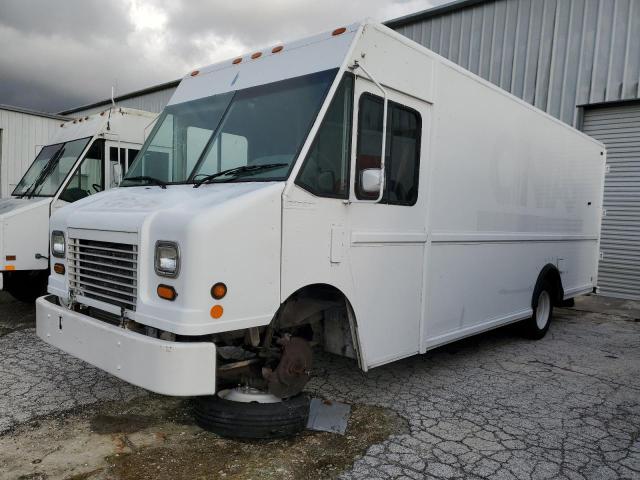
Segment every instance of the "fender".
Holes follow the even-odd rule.
[[[564,295],[564,291],[560,274],[556,266],[552,264],[546,264],[539,273],[533,292],[531,305],[534,310],[537,306],[538,294],[542,288],[543,284],[547,281],[550,281],[554,286],[554,306],[558,306],[563,301]]]
[[[360,368],[366,371],[366,366],[361,345],[355,312],[350,301],[343,291],[333,285],[321,283],[307,285],[290,294],[280,307],[272,320],[272,325],[283,326],[292,325],[334,306],[345,306],[347,319],[353,345],[356,355],[356,359]]]

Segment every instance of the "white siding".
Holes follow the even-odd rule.
[[[46,144],[63,120],[7,110],[0,108],[0,130],[2,130],[1,139],[2,144],[0,150],[1,155],[0,162],[0,197],[6,197],[10,195],[15,185],[23,175],[34,159],[36,154],[42,146]]]

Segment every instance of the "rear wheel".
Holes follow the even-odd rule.
[[[535,292],[534,296],[536,305],[533,311],[533,315],[528,319],[523,322],[523,333],[529,338],[537,340],[543,338],[547,332],[552,318],[553,310],[553,290],[550,284],[546,282]]]
[[[204,429],[224,437],[254,439],[281,438],[288,437],[298,434],[306,427],[309,411],[309,397],[305,394],[300,394],[288,399],[281,399],[264,391],[248,387],[240,387],[233,389],[222,390],[213,396],[197,397],[194,402],[194,411],[196,423]]]

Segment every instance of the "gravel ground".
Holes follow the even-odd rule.
[[[363,375],[351,361],[324,355],[317,363],[316,376],[309,385],[309,392],[356,405],[372,405],[392,410],[408,421],[408,429],[371,446],[342,473],[341,478],[532,479],[589,479],[640,478],[640,309],[637,303],[612,301],[591,297],[578,302],[574,310],[558,310],[548,335],[538,343],[520,338],[513,328],[505,328],[379,368]],[[0,439],[23,434],[20,426],[35,418],[93,404],[97,410],[105,400],[125,401],[146,394],[39,342],[32,327],[33,314],[3,297],[0,301],[0,318],[20,318],[9,322],[0,319],[0,427]]]

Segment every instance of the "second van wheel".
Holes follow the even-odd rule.
[[[552,318],[553,310],[553,291],[549,283],[544,283],[535,294],[537,299],[535,308],[531,317],[523,322],[523,332],[526,337],[537,340],[543,338],[547,332]]]

